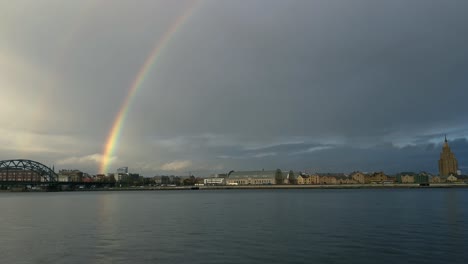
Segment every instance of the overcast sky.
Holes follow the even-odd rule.
[[[56,168],[79,169],[92,174],[97,173],[105,144],[115,118],[137,74],[154,47],[172,25],[192,8],[193,12],[171,37],[132,100],[110,168],[128,166],[130,171],[150,176],[163,173],[204,175],[234,170],[289,169],[315,172],[384,171],[390,173],[402,171],[436,171],[444,133],[448,136],[462,170],[468,172],[468,15],[468,1],[394,0],[390,1],[360,0],[287,1],[281,0],[213,1],[169,0],[91,0],[73,1],[51,0],[0,0],[0,159],[32,159]]]

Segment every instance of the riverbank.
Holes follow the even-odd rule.
[[[449,184],[445,183],[443,184],[431,184],[428,186],[421,186],[418,184],[347,184],[325,185],[250,185],[228,186],[168,186],[164,187],[160,186],[150,186],[128,187],[98,188],[83,188],[71,190],[72,189],[61,190],[65,192],[78,192],[101,191],[173,191],[196,190],[259,190],[291,189],[416,189],[439,188],[468,188],[468,184],[460,183]],[[15,188],[10,190],[0,190],[0,192],[47,192],[47,190],[35,189],[36,190],[24,189],[19,189]]]
[[[468,184],[432,184],[428,186],[421,186],[418,184],[341,184],[337,185],[251,185],[229,186],[185,186],[163,187],[130,187],[99,189],[79,189],[78,191],[119,191],[153,191],[186,190],[227,190],[258,189],[262,190],[285,189],[408,189],[415,188],[413,189],[426,188],[468,188]]]
[[[255,185],[233,186],[200,186],[200,189],[204,189],[208,190],[213,189],[363,189],[372,188],[377,189],[392,188],[468,188],[468,184],[432,184],[428,186],[421,186],[418,184],[337,184],[333,185]]]

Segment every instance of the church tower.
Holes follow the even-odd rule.
[[[458,163],[448,144],[448,142],[446,136],[445,137],[445,141],[440,155],[439,164],[439,176],[448,176],[452,174],[456,176],[458,168]]]

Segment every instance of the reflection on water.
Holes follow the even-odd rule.
[[[104,193],[101,195],[97,196],[97,204],[98,204],[96,212],[97,215],[95,239],[96,246],[95,263],[114,263],[117,261],[115,253],[121,250],[121,242],[119,236],[118,237],[119,224],[117,216],[118,204],[119,196],[108,193]]]
[[[464,249],[468,248],[468,189],[363,190],[250,190],[123,192],[33,193],[0,193],[1,224],[0,231],[0,251],[3,263],[221,263],[377,263],[393,263],[397,260],[403,263],[468,263],[468,258]]]
[[[448,224],[449,230],[449,236],[456,240],[456,244],[461,243],[463,239],[468,239],[463,237],[464,234],[462,232],[465,227],[460,226],[467,223],[461,220],[462,216],[463,218],[461,208],[459,208],[461,203],[460,198],[460,193],[455,190],[451,189],[446,192],[444,201],[447,206],[446,213],[446,220]]]

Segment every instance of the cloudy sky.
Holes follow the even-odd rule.
[[[135,79],[152,51],[165,37],[169,37],[132,99],[111,159],[110,170],[127,165],[131,171],[150,176],[164,173],[205,175],[233,170],[282,169],[306,170],[312,172],[384,171],[390,173],[402,171],[436,171],[443,135],[447,133],[462,170],[468,171],[468,33],[468,1],[394,0],[390,1],[360,0],[287,1],[281,0],[209,0],[203,1],[181,0],[90,0],[74,1],[52,0],[0,0],[0,159],[32,159],[57,168],[79,169],[93,174],[98,172],[110,131]]]

